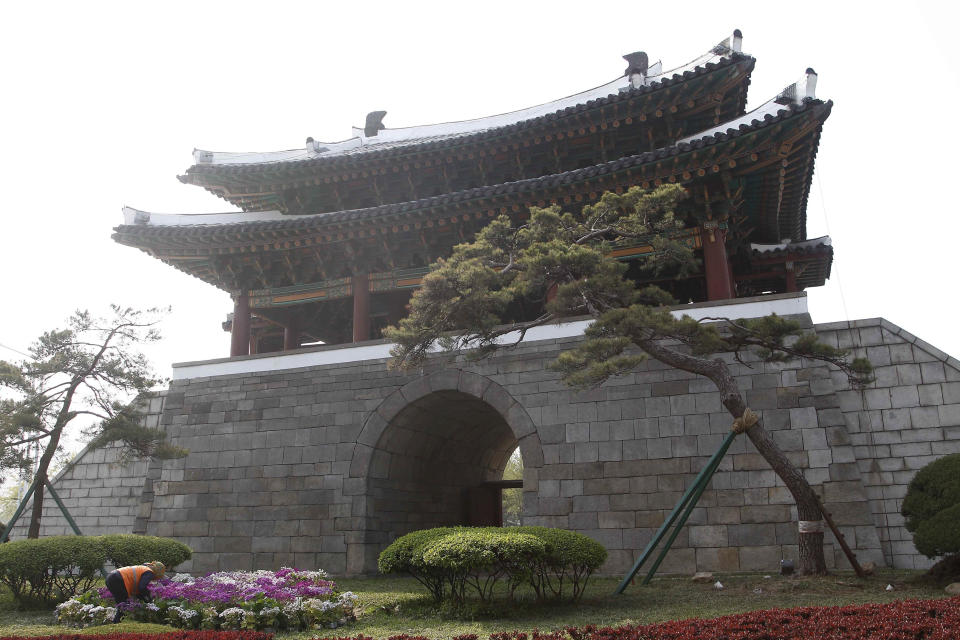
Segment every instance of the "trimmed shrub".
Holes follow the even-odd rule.
[[[914,533],[914,543],[918,551],[926,556],[931,558],[944,555],[960,553],[960,502],[950,507],[946,508],[930,518],[921,522]]]
[[[156,560],[161,561],[168,570],[189,559],[192,554],[191,549],[184,544],[172,539],[160,537],[128,534],[114,534],[110,535],[99,536],[105,545],[108,561],[116,567],[129,566]]]
[[[0,581],[7,586],[20,606],[45,606],[62,600],[91,588],[99,577],[98,573],[106,558],[106,551],[101,539],[94,537],[56,536],[46,538],[21,540],[0,545]]]
[[[606,561],[608,554],[603,545],[582,534],[562,529],[542,527],[517,527],[517,531],[535,536],[547,544],[548,552],[543,561],[536,566],[531,577],[531,584],[539,598],[552,597],[562,599],[565,584],[569,584],[572,590],[571,596],[574,601],[580,598],[592,573]]]
[[[425,586],[437,602],[442,602],[446,581],[444,572],[424,564],[423,555],[426,548],[435,541],[459,529],[442,527],[411,532],[397,539],[381,552],[378,558],[378,571],[383,574],[398,573],[408,573]]]
[[[901,508],[906,528],[914,534],[914,544],[919,552],[930,558],[946,554],[960,553],[960,454],[952,454],[928,464],[919,471],[910,483]]]
[[[99,571],[106,564],[122,566],[160,559],[169,569],[190,557],[190,549],[177,541],[164,538],[129,535],[112,535],[108,536],[58,536],[9,542],[0,546],[0,582],[8,586],[20,606],[48,606],[89,590],[100,577]]]
[[[505,576],[509,576],[512,595],[515,586],[531,578],[531,568],[544,562],[547,555],[547,545],[535,536],[499,528],[472,528],[451,533],[436,540],[425,548],[422,562],[445,576],[454,600],[461,603],[466,600],[466,587],[472,587],[482,601],[490,600],[496,581]]]
[[[453,600],[463,603],[468,586],[476,591],[481,600],[490,600],[495,583],[502,578],[508,579],[511,598],[517,586],[526,583],[531,585],[539,599],[571,597],[574,601],[581,596],[590,576],[606,559],[607,553],[602,545],[579,533],[543,527],[459,527],[421,530],[399,538],[381,553],[378,564],[381,573],[409,573],[425,585],[438,602],[443,600],[447,587]],[[565,585],[571,585],[565,595]]]

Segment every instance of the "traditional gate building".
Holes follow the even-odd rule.
[[[833,104],[815,97],[816,75],[811,69],[762,106],[744,113],[754,59],[741,51],[741,34],[736,33],[687,66],[665,72],[642,53],[629,54],[624,74],[601,87],[539,106],[477,120],[397,129],[384,128],[385,111],[372,112],[349,140],[328,144],[308,138],[303,149],[266,153],[195,152],[195,163],[180,178],[228,201],[241,211],[211,215],[162,215],[129,209],[113,237],[233,295],[230,358],[175,365],[170,389],[150,400],[148,423],[161,425],[191,454],[183,460],[118,464],[114,449],[87,451],[56,482],[86,532],[129,531],[178,537],[195,549],[193,569],[262,568],[293,564],[351,573],[374,571],[376,554],[396,536],[418,528],[452,524],[495,524],[503,468],[516,447],[524,457],[523,522],[581,530],[608,546],[610,572],[627,568],[731,426],[712,383],[653,362],[592,392],[571,392],[545,365],[580,338],[587,321],[537,328],[518,346],[479,363],[440,353],[416,374],[390,371],[381,330],[399,320],[429,266],[501,213],[522,220],[533,206],[583,207],[607,192],[679,182],[690,192],[689,230],[679,237],[702,257],[702,270],[686,277],[661,275],[654,281],[686,303],[675,311],[695,316],[756,317],[773,312],[801,317],[826,341],[868,355],[877,369],[877,382],[865,391],[851,390],[840,376],[819,363],[732,363],[752,408],[825,499],[861,558],[897,566],[923,566],[899,517],[899,501],[916,469],[939,456],[960,450],[960,367],[955,360],[882,319],[813,326],[803,291],[829,278],[833,250],[829,238],[806,238],[806,204],[822,129]],[[796,519],[789,493],[747,441],[737,441],[667,561],[667,569],[772,569],[781,557],[796,557]],[[655,249],[641,242],[616,246],[614,257],[629,262]],[[531,299],[511,310],[510,322],[533,318],[544,301]],[[45,510],[46,533],[60,532],[58,513]],[[632,267],[627,274],[640,283],[654,278]]]

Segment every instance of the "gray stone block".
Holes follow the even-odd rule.
[[[925,384],[944,382],[945,380],[945,372],[943,363],[938,361],[939,362],[925,362],[920,365],[922,382]]]
[[[956,426],[960,425],[960,404],[951,404],[938,407],[939,424],[946,427]]]

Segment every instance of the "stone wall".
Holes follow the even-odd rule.
[[[272,371],[173,380],[160,419],[175,443],[192,451],[185,459],[129,466],[122,472],[85,454],[67,481],[71,490],[105,491],[107,478],[129,477],[130,493],[115,528],[178,538],[196,550],[190,569],[274,568],[283,565],[320,567],[337,574],[373,571],[377,554],[393,537],[419,527],[464,522],[456,492],[483,480],[496,478],[510,450],[518,445],[524,459],[523,522],[574,529],[601,541],[611,553],[605,573],[625,572],[730,429],[731,422],[712,383],[650,360],[636,371],[588,392],[570,391],[546,365],[579,337],[531,341],[479,363],[438,354],[423,371],[403,374],[387,370],[384,358]],[[819,491],[860,559],[906,566],[923,566],[896,518],[904,485],[921,463],[957,449],[956,363],[884,321],[864,321],[853,326],[823,325],[816,329],[827,340],[843,343],[854,335],[878,366],[878,383],[864,392],[853,392],[822,363],[729,363],[748,400],[774,438]],[[745,437],[738,436],[661,570],[775,570],[781,557],[796,558],[796,515],[790,494]],[[845,564],[829,533],[826,542],[829,566]],[[68,494],[67,504],[104,509],[105,504],[79,503],[86,496]]]
[[[903,568],[926,568],[934,562],[918,554],[912,542],[912,535],[904,528],[900,508],[909,482],[921,467],[942,456],[960,452],[960,362],[886,320],[874,319],[817,325],[817,333],[825,342],[852,350],[856,355],[869,358],[875,367],[876,382],[864,391],[850,390],[842,376],[834,375],[834,381],[855,456],[870,500],[870,504],[887,564]]]

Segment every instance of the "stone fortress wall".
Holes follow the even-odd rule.
[[[115,450],[84,451],[55,484],[85,534],[133,532],[176,537],[196,551],[185,571],[247,568],[321,567],[335,574],[374,572],[376,555],[393,537],[417,528],[463,522],[461,494],[479,481],[496,479],[514,445],[524,457],[523,523],[576,529],[602,542],[611,553],[605,573],[625,572],[732,425],[711,382],[654,362],[586,393],[569,390],[546,365],[578,337],[525,342],[480,363],[439,355],[417,374],[389,371],[383,358],[282,370],[174,380],[167,392],[151,400],[147,419],[163,425],[176,443],[192,452],[180,461],[118,463]],[[751,407],[824,499],[860,560],[914,569],[931,563],[916,553],[898,511],[907,483],[919,467],[942,455],[960,451],[960,363],[883,319],[816,325],[820,338],[868,356],[876,367],[877,383],[859,392],[821,363],[730,363]],[[782,557],[796,557],[796,517],[790,494],[744,436],[735,441],[661,570],[774,570]],[[70,533],[53,502],[45,505],[43,535]],[[828,565],[843,566],[845,561],[827,532]],[[26,534],[24,519],[14,528],[14,540]]]

